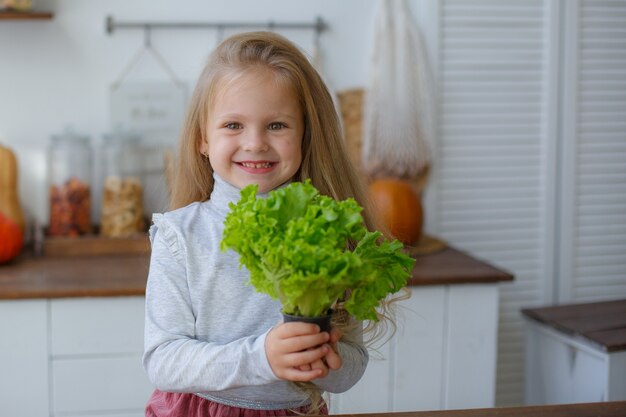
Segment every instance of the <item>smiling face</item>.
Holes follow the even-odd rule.
[[[255,67],[244,72],[234,80],[222,80],[218,85],[215,98],[209,112],[207,128],[207,140],[201,144],[200,151],[208,155],[212,168],[222,179],[239,188],[252,184],[258,184],[260,193],[271,191],[292,178],[300,167],[302,159],[301,145],[304,132],[304,119],[302,110],[296,95],[286,82],[281,82],[273,72],[265,68]]]

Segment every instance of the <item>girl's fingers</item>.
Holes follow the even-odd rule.
[[[317,325],[309,323],[299,322],[280,323],[275,329],[278,336],[283,339],[299,336],[305,335],[316,334],[320,333],[320,329]]]
[[[329,334],[324,332],[313,335],[305,336],[301,336],[296,338],[292,338],[288,343],[291,352],[298,352],[309,349],[313,348],[317,348],[329,341]]]
[[[296,382],[304,382],[311,381],[318,378],[322,377],[322,370],[318,369],[314,369],[307,371],[302,371],[295,368],[292,368],[285,370],[283,379]]]
[[[299,367],[304,365],[308,365],[320,360],[329,353],[329,349],[328,345],[323,345],[316,348],[287,354],[283,358],[282,365],[286,367]]]
[[[311,363],[311,369],[318,369],[322,371],[320,377],[324,377],[328,374],[329,370],[329,368],[325,362],[324,358],[321,359]]]
[[[328,375],[329,370],[327,366],[322,358],[315,361],[309,364],[303,365],[296,368],[300,373],[299,374],[293,373],[293,377],[297,378],[302,381],[306,380],[307,381],[314,379],[322,378]]]
[[[329,336],[327,332],[318,333],[309,335],[298,336],[280,340],[280,348],[283,352],[287,353],[298,352],[317,347],[329,341]]]
[[[299,322],[281,323],[272,330],[277,341],[280,345],[279,349],[285,353],[301,351],[323,344],[330,340],[330,335],[326,332],[320,332],[319,327],[314,324]]]
[[[339,369],[342,365],[342,361],[340,356],[335,349],[329,346],[328,351],[329,352],[325,355],[324,360],[329,369],[335,370]]]
[[[341,338],[343,335],[343,333],[338,328],[334,327],[331,329],[330,336],[330,341],[332,344],[336,344]]]
[[[298,366],[297,369],[301,371],[310,371],[312,369],[311,364],[306,364],[304,365]]]

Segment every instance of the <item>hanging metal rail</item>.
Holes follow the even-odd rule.
[[[270,30],[281,29],[302,29],[315,30],[317,36],[327,28],[327,25],[320,16],[313,22],[276,22],[271,20],[266,22],[126,22],[114,21],[113,16],[107,16],[106,21],[106,30],[108,34],[112,34],[116,29],[142,29],[147,32],[153,29],[191,29],[204,28],[222,30],[235,28],[239,29],[266,28]]]

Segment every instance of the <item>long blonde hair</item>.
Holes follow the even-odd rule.
[[[340,200],[351,197],[365,207],[369,207],[362,184],[345,148],[340,121],[331,96],[320,76],[303,53],[291,42],[282,36],[271,32],[248,32],[235,35],[224,40],[211,54],[197,82],[182,129],[177,157],[170,188],[170,209],[180,208],[196,201],[204,201],[209,198],[213,188],[213,170],[207,158],[200,153],[200,145],[206,139],[208,119],[219,81],[226,77],[262,66],[271,70],[279,77],[289,83],[299,99],[304,116],[305,130],[302,142],[302,164],[293,181],[300,181],[310,178],[312,183],[321,193]],[[370,228],[375,228],[369,209],[364,211],[366,225]]]
[[[176,209],[197,201],[204,201],[210,198],[213,187],[213,170],[208,160],[200,151],[200,145],[207,139],[207,126],[211,107],[215,99],[220,81],[260,67],[270,69],[282,81],[286,81],[299,99],[304,118],[304,136],[302,142],[302,163],[293,180],[302,181],[309,179],[320,192],[340,201],[352,197],[364,208],[363,215],[366,226],[371,230],[381,230],[380,224],[375,219],[362,182],[348,155],[338,114],[331,95],[322,79],[304,54],[291,42],[282,36],[271,32],[248,32],[235,35],[224,40],[211,54],[197,82],[183,127],[175,166],[170,185],[170,208]],[[297,384],[305,389],[313,401],[315,412],[320,393],[309,384]],[[347,331],[356,324],[353,320],[347,320],[342,320],[334,322]],[[373,340],[381,335],[380,326],[368,326],[365,332],[374,334]],[[385,312],[388,304],[384,302],[382,307],[380,324],[390,324]]]

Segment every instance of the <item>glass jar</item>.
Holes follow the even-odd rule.
[[[103,184],[101,211],[100,235],[107,237],[122,238],[144,232],[145,225],[143,205],[142,160],[142,149],[140,145],[140,138],[131,133],[117,132],[111,135],[105,135],[101,152],[102,162]]]
[[[79,135],[70,128],[61,134],[52,136],[48,150],[49,211],[49,224],[47,234],[53,236],[77,236],[92,232],[91,211],[91,201],[92,155],[90,142],[88,137]]]

